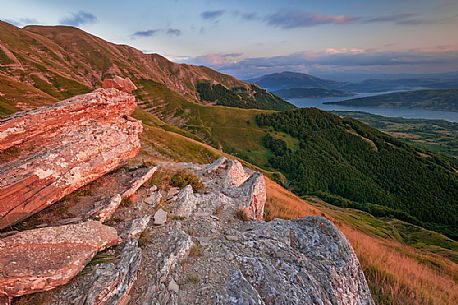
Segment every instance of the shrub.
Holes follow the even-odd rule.
[[[190,250],[189,257],[198,257],[202,256],[202,249],[200,245],[198,244],[193,244],[193,245]]]
[[[236,217],[241,220],[243,221],[247,221],[250,220],[248,215],[245,209],[241,208],[239,208],[236,212]]]
[[[171,186],[182,188],[190,184],[195,191],[201,190],[205,187],[204,186],[200,179],[196,176],[190,172],[186,170],[182,170],[177,172],[171,177],[170,182]]]
[[[138,240],[138,246],[143,249],[149,242],[150,235],[150,231],[147,229],[145,229],[140,235],[140,236]]]

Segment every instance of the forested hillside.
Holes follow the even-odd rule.
[[[272,151],[272,156],[269,161],[271,166],[285,174],[295,192],[302,195],[320,192],[335,194],[355,202],[354,207],[369,210],[371,204],[379,205],[377,214],[381,214],[380,206],[386,207],[385,216],[393,216],[440,231],[457,238],[458,208],[458,179],[455,161],[439,155],[422,151],[399,141],[360,122],[349,118],[341,118],[335,115],[315,109],[299,109],[291,111],[257,115],[257,123],[274,131],[282,131],[299,140],[299,148],[292,149],[281,139],[269,135],[264,137],[264,145]]]
[[[265,90],[260,88],[255,85],[251,85],[251,89],[250,91],[243,87],[236,87],[229,89],[220,84],[211,84],[207,82],[202,82],[197,84],[197,91],[201,100],[201,101],[214,103],[221,106],[245,108],[267,109],[278,110],[286,110],[296,108],[293,105],[270,93]]]

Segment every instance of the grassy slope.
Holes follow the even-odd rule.
[[[458,123],[439,120],[407,119],[386,117],[360,112],[337,112],[338,115],[351,117],[354,118],[404,141],[434,152],[439,152],[453,157],[458,158]]]
[[[429,89],[427,90],[420,90],[385,94],[374,96],[351,99],[339,102],[331,102],[328,104],[333,104],[357,106],[390,107],[391,108],[418,108],[435,110],[454,111],[458,111],[458,89],[441,89],[435,90]]]

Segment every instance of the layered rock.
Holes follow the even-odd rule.
[[[122,91],[129,93],[137,89],[136,85],[128,78],[122,78],[118,76],[116,76],[112,79],[107,79],[103,80],[102,87],[105,88],[115,88]]]
[[[104,222],[111,218],[114,213],[121,203],[123,199],[126,199],[132,196],[144,183],[150,179],[157,169],[156,167],[152,167],[145,172],[141,175],[135,177],[129,182],[130,187],[126,190],[125,190],[120,194],[116,194],[111,197],[106,204],[99,205],[89,213],[91,217]]]
[[[84,268],[85,264],[99,251],[119,242],[120,240],[115,229],[94,221],[89,221],[84,223],[55,227],[40,228],[22,232],[0,239],[0,295],[11,297],[49,290],[66,283]]]
[[[125,160],[136,155],[140,147],[139,134],[142,129],[141,123],[129,117],[136,107],[135,98],[130,94],[111,88],[94,90],[94,92],[69,99],[51,106],[15,114],[0,121],[0,173],[2,178],[0,182],[0,229],[11,225],[45,208],[73,191],[112,170]]]

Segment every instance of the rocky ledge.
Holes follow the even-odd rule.
[[[142,130],[141,123],[129,117],[136,107],[135,98],[131,95],[113,88],[105,88],[66,100],[51,106],[15,114],[0,121],[0,200],[0,229],[10,226],[50,205],[71,192],[114,169],[123,161],[136,155],[140,147],[139,134]]]
[[[105,88],[48,107],[18,114],[1,121],[0,130],[0,229],[29,217],[18,226],[0,232],[0,304],[12,302],[16,305],[31,304],[77,304],[81,305],[140,304],[374,304],[359,262],[347,240],[329,220],[321,217],[308,217],[293,221],[276,220],[268,222],[263,221],[266,198],[266,182],[262,174],[244,167],[240,162],[222,157],[211,164],[156,162],[155,167],[141,166],[115,168],[125,159],[135,155],[140,147],[138,137],[142,124],[128,117],[135,107],[135,99],[128,93],[112,88]],[[95,179],[84,195],[62,197]],[[180,189],[172,185],[172,177],[177,175],[184,181],[194,181]],[[128,86],[127,92],[133,89],[129,82],[116,79],[103,85]]]

